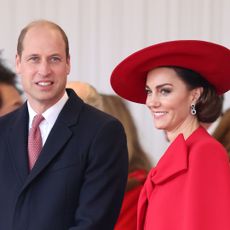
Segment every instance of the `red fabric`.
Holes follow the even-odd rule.
[[[116,67],[113,71],[110,79],[112,87],[117,94],[126,99],[132,101],[145,104],[147,95],[145,89],[147,73],[152,69],[163,66],[175,66],[190,69],[202,75],[208,82],[214,86],[218,94],[222,94],[230,89],[230,77],[225,73],[230,73],[230,50],[223,46],[211,42],[196,40],[178,40],[174,41],[169,41],[151,45],[132,54],[126,58],[119,64]]]
[[[138,230],[230,230],[230,170],[227,153],[223,147],[207,133],[204,129],[200,127],[185,141],[183,135],[179,135],[173,143],[169,147],[159,162],[157,166],[150,171],[140,195],[138,206]]]
[[[139,196],[145,180],[146,180],[147,172],[144,170],[136,170],[136,171],[129,173],[128,178],[134,178],[138,180],[141,184],[130,190],[125,193],[124,199],[122,205],[121,211],[115,227],[114,230],[136,230],[137,228],[137,205]]]

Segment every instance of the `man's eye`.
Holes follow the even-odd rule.
[[[30,57],[28,60],[34,62],[38,62],[39,60],[39,58],[35,56]]]
[[[50,60],[50,61],[54,63],[62,61],[61,60],[61,58],[59,57],[53,56],[55,57],[51,57]]]

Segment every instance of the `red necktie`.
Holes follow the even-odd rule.
[[[32,126],[29,132],[28,143],[28,148],[29,166],[30,170],[32,169],[36,161],[37,160],[42,148],[42,141],[41,134],[39,126],[40,123],[44,118],[40,113],[33,118]]]

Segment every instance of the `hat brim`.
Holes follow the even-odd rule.
[[[115,92],[122,97],[128,100],[139,103],[145,103],[146,99],[145,85],[146,81],[147,73],[154,68],[165,66],[175,66],[189,69],[198,73],[208,81],[212,85],[215,87],[217,94],[222,94],[230,89],[230,50],[223,46],[211,42],[196,40],[179,40],[175,41],[170,41],[153,45],[138,51],[129,56],[116,66],[111,75],[111,85]]]

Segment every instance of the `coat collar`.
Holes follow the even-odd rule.
[[[155,185],[163,183],[170,179],[175,177],[188,170],[189,156],[189,150],[191,146],[205,136],[209,135],[205,129],[200,127],[192,133],[186,141],[181,133],[173,142],[172,142],[162,157],[159,161],[155,168],[152,169],[149,173],[144,186],[139,197],[138,205],[137,228],[139,230],[144,228],[144,220],[146,216],[147,206],[148,208],[148,202],[154,189]]]
[[[72,135],[71,126],[77,124],[84,102],[77,96],[73,90],[67,88],[67,91],[69,98],[59,115],[51,131],[43,148],[40,156],[30,174],[28,174],[27,148],[28,130],[28,120],[29,122],[28,110],[26,102],[18,112],[14,123],[12,126],[12,130],[9,134],[8,143],[10,151],[12,162],[21,180],[24,185],[22,190],[46,167],[59,152],[59,151]]]
[[[14,121],[10,127],[9,129],[7,141],[9,152],[9,154],[11,158],[12,164],[14,167],[16,171],[17,176],[19,176],[20,181],[23,183],[28,174],[28,162],[27,158],[28,126],[28,119],[29,119],[27,107],[26,103],[24,103],[22,107],[14,114],[18,114],[15,117]]]
[[[67,88],[67,91],[69,98],[59,115],[49,135],[37,161],[34,166],[27,179],[22,189],[26,187],[42,170],[46,168],[48,164],[52,161],[66,143],[72,136],[72,131],[70,127],[77,124],[80,114],[82,108],[84,104],[82,100],[77,96],[73,90]]]
[[[174,176],[182,171],[186,170],[188,166],[188,162],[187,158],[188,158],[187,150],[187,146],[184,138],[182,134],[180,134],[173,142],[168,148],[156,166],[151,172],[151,180],[155,183],[153,184],[158,184],[163,182],[167,179]]]
[[[154,167],[150,173],[152,175],[150,176],[152,181],[155,183],[153,184],[158,184],[163,182],[168,179],[180,174],[188,169],[188,162],[189,152],[188,150],[191,144],[206,133],[208,135],[205,129],[201,127],[199,127],[189,136],[187,140],[185,140],[183,135],[179,134],[176,139],[172,142],[162,157],[159,161],[155,168]]]

